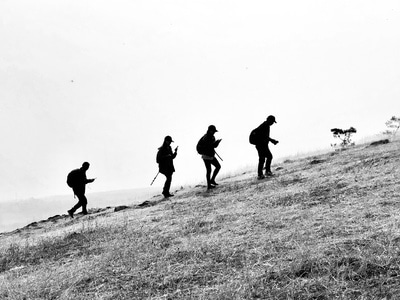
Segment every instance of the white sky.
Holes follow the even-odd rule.
[[[210,0],[182,1],[150,0],[141,1],[67,0],[0,0],[0,132],[2,141],[0,155],[0,200],[70,193],[65,181],[68,172],[85,161],[92,163],[87,176],[99,178],[88,190],[95,192],[148,186],[158,171],[154,156],[165,135],[171,135],[180,149],[175,162],[176,172],[173,179],[173,186],[204,180],[204,166],[195,149],[196,142],[212,123],[219,131],[216,136],[223,139],[218,152],[223,157],[222,172],[234,172],[237,168],[257,163],[257,152],[248,142],[248,133],[270,114],[275,115],[278,122],[271,128],[271,136],[281,142],[271,148],[275,158],[328,147],[332,141],[330,128],[337,127],[345,129],[354,126],[359,137],[378,133],[385,129],[384,123],[393,115],[400,116],[400,1],[309,1],[227,1]],[[161,175],[155,184],[161,186],[165,180]]]

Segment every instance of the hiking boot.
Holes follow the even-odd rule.
[[[163,193],[164,197],[167,198],[172,197],[175,195],[168,193]]]
[[[263,175],[258,175],[257,179],[260,180],[265,179],[265,176]]]
[[[214,181],[216,180],[212,180],[211,179],[210,184],[216,186],[219,185]]]
[[[210,189],[214,189],[216,187],[214,186],[210,184],[211,185],[208,185],[207,189],[210,190]]]
[[[267,176],[274,176],[274,174],[270,171],[269,171],[264,174]]]
[[[73,218],[73,214],[72,210],[68,210],[67,213],[68,211],[68,215],[72,218]]]

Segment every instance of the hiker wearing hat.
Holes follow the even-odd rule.
[[[269,142],[272,142],[275,146],[279,141],[270,138],[270,128],[276,121],[274,116],[270,115],[260,126],[255,129],[256,134],[257,136],[255,144],[258,154],[259,158],[258,167],[258,179],[263,179],[267,176],[273,176],[273,173],[271,171],[271,164],[273,156],[269,148]],[[264,162],[266,171],[264,176],[263,172]]]
[[[216,151],[215,153],[215,148],[218,146],[222,139],[216,140],[214,136],[215,132],[218,132],[214,125],[209,125],[207,132],[199,141],[196,148],[198,152],[202,157],[206,168],[207,189],[211,189],[218,185],[215,180],[217,175],[221,168],[221,165],[215,157]],[[211,176],[212,166],[216,167],[215,168],[212,177]]]
[[[86,184],[94,182],[95,179],[87,179],[86,172],[89,168],[90,164],[88,162],[84,162],[81,168],[73,170],[68,174],[67,179],[67,183],[73,190],[74,194],[78,199],[78,203],[74,207],[67,211],[72,219],[75,211],[81,207],[82,207],[82,214],[86,215],[88,214],[87,209],[87,199],[85,193]]]
[[[178,146],[173,153],[172,149],[170,145],[173,141],[171,136],[166,136],[163,143],[161,147],[158,148],[157,156],[156,160],[159,166],[159,172],[167,177],[164,185],[162,194],[167,198],[173,196],[170,192],[170,187],[171,185],[173,172],[175,171],[173,160],[177,155]]]

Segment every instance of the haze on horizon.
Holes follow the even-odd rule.
[[[91,164],[87,177],[98,177],[88,190],[92,192],[147,187],[157,172],[155,154],[165,135],[171,135],[179,148],[172,185],[180,185],[204,180],[204,165],[194,149],[198,140],[211,123],[219,130],[217,137],[223,140],[217,152],[224,158],[221,173],[232,172],[244,166],[255,165],[257,161],[256,151],[248,142],[248,133],[270,114],[275,115],[278,122],[271,128],[271,136],[281,142],[276,146],[270,146],[275,158],[328,147],[332,141],[330,127],[348,128],[353,125],[358,131],[356,138],[383,132],[385,122],[393,115],[400,116],[400,34],[400,3],[396,1],[281,1],[277,2],[263,1],[127,1],[6,0],[0,2],[0,132],[2,140],[0,155],[0,201],[14,199],[71,193],[65,182],[67,173],[88,160]],[[165,179],[160,175],[155,184],[161,186]]]

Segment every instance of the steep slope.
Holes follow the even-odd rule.
[[[400,232],[399,225],[400,214],[399,140],[390,144],[371,146],[364,145],[345,151],[286,161],[276,166],[276,176],[265,180],[256,180],[254,170],[223,179],[218,188],[210,192],[199,186],[178,192],[176,197],[166,201],[155,197],[140,206],[133,206],[117,212],[111,208],[93,211],[91,215],[70,219],[63,216],[8,234],[0,235],[0,299],[147,299],[360,299],[381,299],[385,297],[400,297]]]

